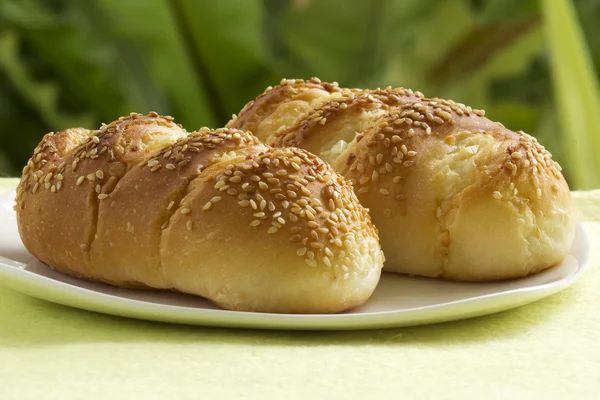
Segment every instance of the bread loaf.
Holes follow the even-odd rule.
[[[406,89],[365,90],[340,88],[314,78],[308,81],[284,80],[277,88],[269,88],[228,123],[227,127],[252,131],[265,143],[278,147],[294,146],[308,150],[331,164],[335,170],[351,181],[361,204],[368,208],[379,233],[386,260],[384,270],[424,276],[469,281],[482,281],[522,277],[561,263],[573,240],[576,223],[570,191],[559,166],[534,138],[520,131],[514,132],[484,117],[484,112],[451,101],[425,97],[421,93]]]
[[[227,309],[248,311],[286,313],[334,313],[358,306],[368,299],[378,282],[383,261],[376,230],[371,223],[368,213],[358,202],[350,184],[317,157],[304,150],[292,148],[276,149],[263,144],[250,133],[232,129],[202,130],[189,133],[169,118],[152,113],[146,116],[135,114],[103,126],[99,130],[71,129],[45,136],[25,168],[17,193],[16,204],[19,231],[26,248],[36,257],[58,271],[77,277],[122,287],[171,290],[202,296]]]

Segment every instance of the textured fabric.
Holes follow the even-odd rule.
[[[380,398],[489,399],[500,398],[527,399],[600,399],[600,245],[600,191],[574,193],[584,226],[592,244],[592,265],[584,277],[572,287],[546,299],[514,310],[480,318],[436,325],[397,329],[355,332],[276,332],[205,328],[162,324],[114,317],[73,309],[31,298],[0,286],[0,399],[244,399],[375,399]],[[16,181],[0,180],[0,190],[14,186]]]

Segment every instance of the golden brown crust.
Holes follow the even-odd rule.
[[[337,83],[329,83],[321,82],[317,77],[306,81],[301,79],[289,80],[283,79],[277,88],[267,88],[264,93],[260,95],[254,100],[247,103],[238,116],[235,116],[227,125],[228,128],[234,128],[253,132],[261,141],[265,142],[266,136],[272,133],[270,127],[261,129],[261,125],[266,117],[273,114],[275,110],[286,103],[294,113],[302,113],[302,109],[294,108],[294,104],[303,105],[309,105],[315,102],[318,102],[320,98],[328,98],[334,94],[343,94],[345,90],[340,89]],[[305,110],[309,110],[308,106]]]
[[[270,132],[266,141],[278,146],[296,146],[310,150],[331,163],[335,170],[351,181],[362,204],[367,207],[379,232],[387,261],[385,269],[404,273],[461,280],[490,280],[524,276],[559,263],[567,252],[574,236],[575,223],[572,202],[567,184],[550,154],[529,135],[508,130],[484,117],[484,112],[450,101],[426,97],[409,89],[348,90],[337,98],[326,98],[306,111],[292,115],[294,110],[272,108],[271,113],[286,124]],[[496,228],[482,226],[483,220]],[[261,115],[266,120],[274,120],[270,115]]]
[[[17,198],[18,225],[25,245],[33,255],[57,270],[75,276],[125,287],[167,289],[204,296],[226,308],[250,311],[308,313],[339,312],[364,303],[372,293],[378,281],[383,259],[377,235],[366,210],[360,206],[349,183],[313,155],[299,149],[274,149],[261,143],[250,133],[232,129],[202,130],[189,134],[169,118],[152,114],[145,116],[134,114],[93,131],[75,129],[47,135],[24,171]]]

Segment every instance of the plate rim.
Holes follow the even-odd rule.
[[[573,257],[578,264],[577,269],[568,275],[556,281],[523,287],[435,304],[395,310],[372,311],[363,313],[315,314],[286,314],[253,312],[203,308],[157,303],[110,294],[51,278],[25,269],[26,264],[0,255],[0,284],[18,292],[47,301],[78,309],[116,316],[169,323],[221,327],[288,330],[358,330],[386,328],[428,324],[461,319],[490,314],[522,306],[554,294],[569,287],[582,277],[589,268],[590,254],[590,243],[582,223],[577,221],[575,240],[583,250],[582,254]],[[455,309],[465,309],[475,304],[481,305],[463,313],[451,312]],[[517,294],[523,294],[519,301],[506,301]],[[10,194],[10,190],[0,196],[0,204]],[[480,306],[485,303],[496,303],[496,307]],[[43,288],[39,293],[31,293],[30,289]],[[73,304],[83,299],[85,304]],[[11,282],[17,285],[5,284]]]

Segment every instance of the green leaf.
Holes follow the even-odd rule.
[[[230,118],[232,113],[237,113],[246,102],[254,98],[268,86],[279,82],[281,77],[274,73],[263,25],[266,18],[263,2],[258,0],[233,0],[223,1],[201,0],[170,0],[171,7],[191,58],[194,62],[196,73],[209,94],[214,112],[219,123],[223,124]]]
[[[86,127],[92,124],[93,118],[88,114],[76,116],[64,114],[58,109],[58,95],[59,85],[54,82],[38,82],[28,75],[27,67],[19,60],[19,43],[16,34],[10,31],[6,31],[0,34],[0,68],[8,77],[11,82],[21,95],[40,115],[43,120],[55,130],[81,126]]]
[[[396,86],[407,86],[421,91],[430,96],[447,97],[481,108],[489,108],[493,104],[490,88],[495,81],[521,75],[541,52],[542,39],[537,18],[492,21],[471,9],[467,1],[440,2],[437,7],[432,7],[428,16],[416,30],[415,38],[407,47],[398,49],[398,54],[389,65],[386,72],[387,83]]]
[[[344,0],[327,0],[325,1],[298,1],[291,4],[282,14],[279,35],[287,47],[287,58],[283,60],[285,65],[285,70],[289,76],[316,76],[329,81],[337,81],[344,86],[361,86],[366,87],[384,85],[386,60],[402,51],[412,36],[411,31],[416,28],[430,6],[439,2],[416,0],[394,1],[381,0],[348,2]]]
[[[71,108],[78,110],[92,109],[97,118],[107,122],[145,105],[144,97],[139,92],[125,64],[109,41],[102,27],[97,27],[81,9],[85,2],[63,1],[61,12],[50,8],[50,2],[30,0],[17,1],[13,0],[4,0],[0,5],[0,13],[4,22],[26,42],[44,67],[44,73],[60,80],[61,90],[67,93],[64,97]]]
[[[594,73],[590,56],[572,4],[569,0],[543,0],[542,7],[544,12],[547,36],[550,48],[550,58],[556,101],[563,139],[562,142],[568,155],[570,179],[575,189],[592,189],[600,186],[600,164],[599,160],[600,150],[600,93],[597,79]]]
[[[182,34],[183,29],[172,8],[169,0],[155,0],[150,6],[146,0],[97,0],[94,4],[98,10],[86,2],[88,11],[96,18],[101,18],[104,27],[114,42],[120,43],[124,57],[128,55],[129,64],[137,60],[134,76],[142,76],[147,74],[148,82],[153,82],[168,96],[169,102],[161,106],[155,106],[157,112],[169,113],[169,104],[172,105],[172,115],[189,130],[197,129],[203,126],[215,126],[217,120],[212,104],[213,100],[210,96],[205,85],[194,66],[192,56]]]

